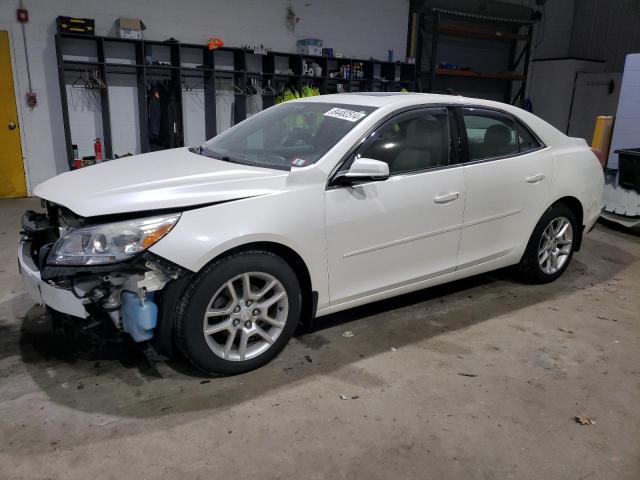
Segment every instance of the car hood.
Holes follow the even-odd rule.
[[[33,192],[36,196],[63,206],[83,217],[195,206],[269,194],[282,190],[289,172],[280,170],[241,165],[207,157],[190,152],[187,148],[177,148],[113,160],[61,174],[37,186]]]

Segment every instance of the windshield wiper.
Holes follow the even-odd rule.
[[[233,163],[245,164],[244,163],[243,159],[238,158],[234,157],[218,152],[204,148],[202,148],[202,155],[215,159]]]
[[[224,161],[231,162],[238,161],[228,156],[217,153],[206,149],[202,146],[195,147],[188,147],[188,150],[193,153],[205,156],[209,158],[212,158]]]

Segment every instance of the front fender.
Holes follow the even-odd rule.
[[[149,249],[154,253],[196,273],[214,259],[234,248],[257,242],[269,242],[282,245],[294,251],[302,258],[310,274],[312,289],[319,293],[319,307],[328,302],[328,279],[325,242],[323,189],[316,187],[306,187],[275,194],[229,202],[184,212],[173,230]]]

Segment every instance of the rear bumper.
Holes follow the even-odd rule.
[[[33,299],[41,305],[45,305],[59,312],[82,318],[87,318],[88,314],[81,300],[74,296],[71,291],[51,285],[41,279],[40,272],[32,260],[30,255],[31,245],[29,241],[21,241],[18,250],[18,261],[19,269],[25,289]]]

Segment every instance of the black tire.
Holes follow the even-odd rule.
[[[301,292],[297,276],[288,263],[278,256],[270,252],[262,250],[250,250],[234,253],[213,262],[196,275],[187,287],[178,304],[176,315],[176,342],[179,348],[195,367],[208,374],[235,375],[253,370],[267,363],[277,356],[287,344],[294,332],[300,319],[301,309]],[[280,282],[286,292],[288,303],[288,309],[284,326],[276,340],[264,352],[253,358],[245,360],[227,360],[213,352],[206,340],[203,331],[204,314],[214,294],[231,279],[247,272],[263,272],[272,276]]]
[[[576,217],[572,210],[566,205],[562,203],[557,203],[547,209],[542,216],[534,229],[522,258],[517,267],[517,270],[520,278],[527,283],[542,284],[551,282],[560,277],[567,268],[571,260],[575,250],[575,246],[581,233]],[[564,262],[558,270],[552,273],[545,272],[540,264],[538,257],[539,249],[542,241],[543,233],[552,221],[562,217],[567,219],[571,225],[573,236],[573,241],[570,245],[570,250]]]

